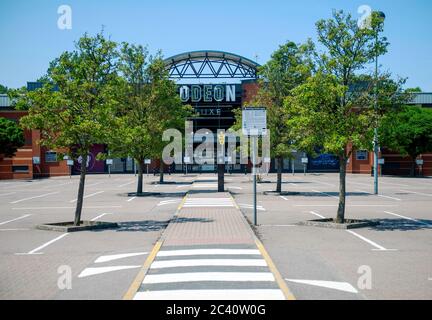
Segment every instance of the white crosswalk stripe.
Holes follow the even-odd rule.
[[[225,246],[221,247],[213,245],[206,247],[181,246],[177,248],[163,248],[157,254],[142,282],[140,287],[134,296],[134,300],[156,300],[163,299],[194,300],[198,299],[203,300],[284,300],[285,296],[279,287],[274,276],[260,252],[256,247],[250,245],[246,246]]]
[[[187,198],[184,203],[183,207],[234,207],[234,204],[231,198]]]

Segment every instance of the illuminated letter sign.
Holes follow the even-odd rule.
[[[198,85],[192,85],[191,88],[191,98],[192,102],[199,102],[201,99],[201,87]]]
[[[189,87],[185,85],[184,85],[180,87],[180,98],[182,102],[187,102],[189,99],[190,98]]]
[[[201,101],[206,102],[210,102],[214,101],[219,102],[236,102],[236,84],[223,85],[219,84],[215,85],[209,84],[205,84],[203,85],[183,85],[179,86],[179,94],[182,102],[199,102]]]
[[[203,86],[204,96],[204,101],[207,102],[211,102],[212,100],[212,85],[205,85]]]
[[[235,102],[235,85],[226,85],[226,101],[229,102]]]
[[[222,85],[215,85],[214,88],[214,100],[218,102],[221,102],[224,98],[224,89]]]

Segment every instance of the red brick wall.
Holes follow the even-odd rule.
[[[6,158],[0,154],[0,179],[30,179],[36,177],[43,177],[61,175],[68,175],[69,171],[65,160],[51,163],[45,163],[45,153],[46,149],[40,146],[39,142],[40,138],[40,132],[37,130],[24,130],[25,140],[25,144],[23,147],[19,148],[14,157],[10,158]],[[28,113],[24,111],[6,110],[2,110],[0,113],[0,117],[4,117],[18,122],[21,117]],[[28,172],[13,172],[13,166],[28,166]],[[40,157],[42,163],[33,165],[33,157]]]
[[[28,130],[24,130],[25,140],[25,145],[17,150],[15,156],[11,158],[0,155],[0,179],[31,179],[33,175],[32,160],[32,133]],[[0,116],[18,122],[21,117],[27,113],[23,111],[5,110],[0,111]],[[13,169],[14,166],[28,166],[28,171],[24,172],[14,172]]]
[[[257,94],[259,87],[257,82],[244,82],[246,83],[242,83],[242,105],[244,105],[250,102],[255,95]]]

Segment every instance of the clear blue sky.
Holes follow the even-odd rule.
[[[104,24],[106,32],[116,41],[125,41],[148,45],[151,52],[161,49],[166,57],[182,52],[203,49],[214,49],[236,53],[252,59],[258,54],[258,63],[265,63],[276,48],[287,40],[302,42],[309,37],[316,39],[315,22],[321,18],[330,18],[332,9],[343,9],[358,18],[357,8],[362,5],[368,5],[374,10],[380,10],[386,12],[385,33],[391,43],[388,54],[380,60],[383,68],[408,79],[407,86],[419,86],[425,91],[432,92],[432,0],[414,0],[410,1],[390,0],[373,1],[369,0],[352,1],[344,0],[335,1],[311,0],[284,1],[268,0],[126,0],[64,0],[60,1],[52,0],[25,1],[21,0],[0,0],[0,83],[9,87],[20,87],[44,74],[50,61],[64,51],[73,49],[73,44],[84,32],[97,33]],[[72,7],[72,30],[61,30],[57,28],[58,8],[62,3]]]

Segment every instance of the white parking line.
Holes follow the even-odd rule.
[[[432,194],[423,193],[421,192],[417,192],[405,190],[401,190],[399,191],[410,193],[422,195],[432,197]]]
[[[329,197],[336,198],[334,199],[339,199],[338,197],[328,194],[329,193],[318,191],[320,190],[310,189],[314,192],[315,192],[323,194]]]
[[[168,200],[160,201],[157,205],[157,206],[161,206],[171,204],[173,204],[180,201],[179,199],[172,199]]]
[[[10,203],[10,204],[14,204],[25,201],[37,198],[39,198],[51,195],[60,193],[58,190],[57,192],[53,192],[40,195],[26,198],[18,200],[11,202]]]
[[[352,207],[397,207],[400,205],[384,204],[354,204],[350,203],[346,205]],[[294,207],[327,207],[338,206],[338,204],[296,204],[298,205],[294,205]]]
[[[418,223],[421,224],[429,226],[432,226],[432,225],[416,219],[408,217],[398,214],[388,211],[384,211],[385,213],[399,217],[405,219],[413,221]]]
[[[31,215],[29,214],[25,214],[27,215],[24,215],[20,217],[10,220],[6,221],[0,223],[0,225],[2,225],[15,221],[25,218]]]
[[[183,273],[161,274],[152,274],[146,275],[143,281],[143,284],[168,283],[187,282],[212,281],[249,281],[270,282],[274,282],[275,278],[271,272],[191,272],[189,273]]]
[[[37,252],[57,241],[68,235],[68,233],[65,233],[55,238],[40,246],[32,250],[27,253],[19,253],[16,255],[25,255],[40,254],[44,254],[41,252]]]
[[[260,227],[294,227],[297,225],[287,224],[281,224],[269,225],[265,225],[261,224]]]
[[[136,181],[133,181],[129,182],[122,184],[118,186],[119,188],[123,187],[127,185],[129,185],[135,182]]]
[[[103,182],[98,182],[87,185],[85,186],[88,187],[92,187],[96,185],[102,184],[104,182],[102,181]]]
[[[133,200],[138,197],[135,196],[125,201],[129,202],[133,201]]]
[[[95,263],[100,263],[107,262],[120,259],[137,256],[148,254],[148,252],[136,252],[134,253],[127,253],[121,254],[107,255],[98,257],[95,261]]]
[[[15,207],[11,209],[14,210],[38,210],[57,209],[75,209],[75,207],[69,206],[54,206],[52,207]],[[120,208],[123,206],[83,206],[83,209],[99,209],[116,208]]]
[[[28,228],[11,228],[7,229],[0,229],[0,231],[26,231],[31,229]]]
[[[118,266],[98,267],[93,267],[84,269],[78,276],[78,278],[82,278],[90,276],[104,273],[109,272],[121,270],[137,268],[142,267],[139,265],[131,265],[129,266]]]
[[[95,221],[104,216],[107,215],[114,214],[112,213],[104,213],[100,215],[99,215],[92,219],[91,220],[91,221]]]
[[[249,204],[239,204],[238,203],[239,207],[247,209],[253,209],[253,205]],[[259,205],[257,205],[257,210],[262,211],[266,211],[266,210],[263,206]]]
[[[100,191],[90,194],[84,196],[83,198],[85,199],[96,195],[105,192],[103,191]],[[77,201],[77,199],[74,199],[72,200],[68,201],[71,203],[73,203]]]
[[[0,194],[0,196],[5,196],[14,194],[17,192],[9,192],[11,193]]]
[[[397,249],[387,249],[384,247],[380,245],[379,245],[371,240],[368,239],[355,232],[350,230],[345,230],[348,232],[352,234],[362,240],[370,244],[376,248],[371,250],[386,251],[394,251]]]
[[[399,186],[409,187],[409,185],[405,184],[396,183],[390,182],[392,183],[388,182],[380,181],[380,183],[385,184]]]
[[[324,182],[322,182],[315,180],[310,180],[313,182],[329,186],[331,186],[335,187],[337,185],[333,184]]]
[[[233,189],[242,190],[243,188],[242,187],[234,186],[228,186],[227,189]]]
[[[319,217],[323,219],[327,217],[324,216],[319,214],[314,211],[310,211],[308,212]]]
[[[69,181],[64,183],[58,184],[45,186],[43,189],[55,188],[65,185],[72,184],[73,182],[74,181]]]
[[[377,196],[385,198],[387,198],[398,201],[402,201],[402,199],[394,197],[384,195],[380,194],[377,194]],[[370,192],[369,192],[359,189],[357,189],[355,190],[361,192],[366,193],[372,195],[374,195]]]
[[[294,279],[289,279],[285,278],[286,281],[288,281],[297,283],[306,284],[314,286],[318,286],[333,289],[347,292],[352,293],[358,293],[357,289],[354,288],[350,283],[346,282],[327,281],[319,280]]]
[[[284,200],[289,201],[287,200],[289,199],[284,196],[278,196]]]

